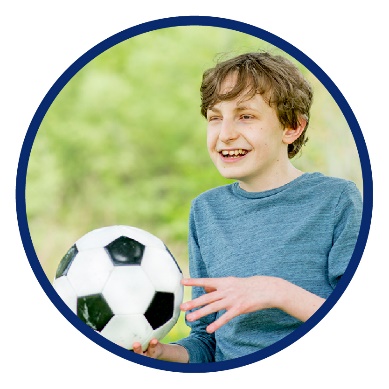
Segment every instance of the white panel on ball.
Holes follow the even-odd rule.
[[[77,313],[77,295],[75,291],[69,281],[67,277],[64,277],[66,276],[55,279],[53,283],[53,286],[58,294],[61,298],[71,310],[75,313]]]
[[[148,345],[152,333],[152,329],[151,327],[143,315],[115,315],[101,332],[102,335],[114,343],[127,349],[132,349],[133,342],[137,342],[141,343],[143,348],[146,349]]]
[[[155,290],[149,279],[140,266],[116,266],[103,290],[103,294],[114,314],[129,314],[144,313],[153,297]]]
[[[173,259],[166,249],[159,249],[161,248],[146,246],[142,261],[142,267],[154,285],[156,290],[174,293],[176,285],[180,283],[182,275],[178,267]]]
[[[177,320],[181,312],[180,307],[181,303],[183,302],[184,292],[184,288],[182,284],[177,284],[176,289],[174,292],[175,297],[174,312],[174,318]]]
[[[106,252],[103,248],[98,248],[94,249],[80,251],[77,255],[76,259],[70,268],[67,275],[78,296],[82,296],[90,294],[95,294],[101,292],[113,268],[113,264]]]

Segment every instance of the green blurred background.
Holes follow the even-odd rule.
[[[300,68],[314,88],[314,101],[308,133],[309,141],[302,154],[294,159],[295,166],[305,171],[320,171],[326,174],[353,180],[362,192],[362,177],[358,154],[352,134],[340,109],[323,85],[305,68],[284,52],[268,43],[250,35],[222,28],[195,26],[183,26],[163,29],[142,34],[117,44],[90,62],[75,75],[54,100],[42,122],[33,145],[27,173],[26,195],[27,213],[31,237],[38,257],[48,278],[52,281],[59,262],[68,249],[76,240],[89,231],[104,226],[121,224],[134,226],[147,230],[163,240],[176,258],[186,277],[188,273],[187,250],[188,216],[191,200],[206,189],[229,182],[219,176],[208,156],[206,148],[206,123],[200,114],[199,88],[203,71],[212,66],[220,55],[233,55],[248,51],[264,50],[287,56]],[[188,335],[182,314],[179,321],[164,341],[172,341]],[[190,290],[185,290],[185,299],[190,299]]]

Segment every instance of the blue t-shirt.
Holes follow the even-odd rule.
[[[223,277],[249,277],[255,275],[262,275],[280,277],[321,297],[328,298],[345,270],[353,253],[359,232],[362,210],[362,197],[355,184],[347,180],[325,176],[320,173],[305,173],[291,182],[278,188],[262,192],[246,192],[236,183],[216,188],[203,193],[193,201],[190,214],[189,248],[190,274],[192,278]],[[302,323],[279,309],[267,309],[242,315],[233,319],[213,334],[207,334],[205,327],[224,312],[212,314],[192,323],[186,322],[191,328],[190,336],[177,342],[188,350],[190,362],[203,362],[220,361],[244,356],[269,346],[292,332]],[[202,288],[194,287],[192,291],[193,299],[204,293]]]

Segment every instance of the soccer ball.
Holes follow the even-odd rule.
[[[162,339],[172,328],[177,321],[180,313],[179,307],[183,298],[183,287],[180,283],[182,273],[175,259],[161,240],[148,232],[134,227],[126,226],[110,226],[94,230],[81,237],[69,250],[59,264],[53,284],[54,289],[63,300],[82,321],[109,340],[127,349],[132,349],[133,342],[140,342],[144,351],[152,338]]]

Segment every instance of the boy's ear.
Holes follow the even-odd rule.
[[[291,144],[297,139],[298,139],[304,130],[307,124],[307,120],[305,118],[301,117],[300,116],[298,125],[295,129],[291,128],[285,128],[283,133],[283,137],[282,139],[285,144]]]

